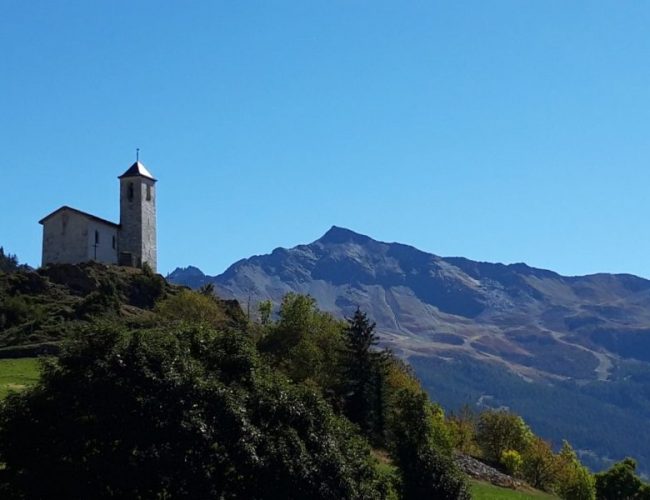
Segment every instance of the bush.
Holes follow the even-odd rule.
[[[143,272],[135,276],[130,284],[130,288],[128,293],[129,303],[137,307],[151,309],[155,303],[163,294],[165,286],[165,280],[160,276],[153,273],[150,267],[143,267]]]
[[[115,284],[109,281],[101,282],[98,290],[90,293],[75,307],[75,311],[78,318],[83,319],[90,319],[94,316],[107,313],[116,314],[120,312],[120,299]]]
[[[192,323],[202,323],[213,326],[219,326],[223,324],[226,318],[224,313],[214,297],[208,296],[188,290],[182,290],[178,294],[169,296],[157,303],[154,309],[164,320]]]
[[[506,450],[502,452],[500,462],[504,467],[508,474],[517,477],[520,475],[523,463],[520,453],[515,450]]]
[[[45,315],[42,307],[31,302],[28,297],[20,294],[12,296],[5,296],[0,303],[0,328],[8,328],[30,322],[32,323],[32,327],[36,326],[42,322]]]

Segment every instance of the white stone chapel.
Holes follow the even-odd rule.
[[[120,176],[120,224],[115,223],[67,206],[62,206],[39,221],[43,226],[42,265],[57,263],[68,263],[73,264],[90,261],[136,267],[141,267],[146,262],[155,273],[157,265],[156,221],[156,206],[155,179],[142,163],[137,161]]]

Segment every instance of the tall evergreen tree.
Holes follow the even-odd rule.
[[[370,321],[365,313],[358,308],[353,317],[348,320],[348,325],[345,332],[346,350],[343,359],[343,377],[346,413],[349,419],[359,425],[368,436],[375,438],[380,438],[384,430],[386,357],[386,352],[374,349],[379,340],[374,332],[376,324]]]

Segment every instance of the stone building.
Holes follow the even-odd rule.
[[[39,221],[43,226],[42,265],[53,263],[77,263],[91,261],[137,267],[147,263],[155,272],[157,265],[156,225],[156,206],[155,179],[142,163],[137,161],[120,177],[120,223],[117,224],[67,206],[62,206]]]

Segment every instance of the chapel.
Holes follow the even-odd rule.
[[[156,195],[155,188],[156,180],[140,161],[136,161],[119,177],[120,187],[120,220],[118,224],[68,206],[61,206],[38,222],[43,225],[42,264],[65,263],[75,264],[90,261],[134,267],[141,267],[146,263],[155,273],[157,266],[156,218]]]

